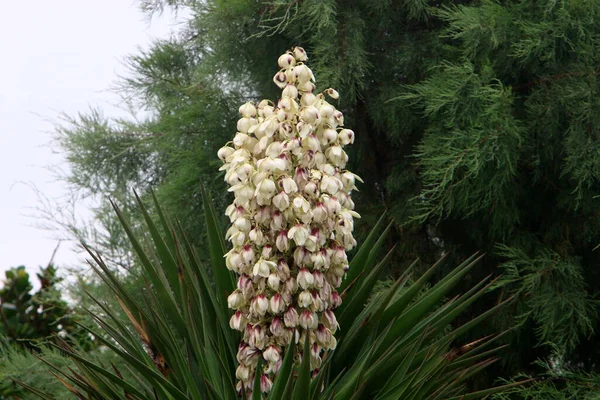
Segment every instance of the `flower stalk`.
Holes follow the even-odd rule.
[[[261,392],[268,393],[281,366],[283,353],[288,346],[299,346],[309,334],[310,354],[305,356],[298,350],[299,358],[309,355],[312,372],[316,374],[326,352],[335,349],[337,343],[334,334],[339,327],[333,310],[341,304],[341,298],[337,291],[348,268],[347,252],[357,245],[353,235],[354,218],[360,217],[354,210],[351,194],[359,177],[345,169],[348,157],[343,147],[354,142],[354,132],[343,127],[344,115],[326,100],[339,98],[338,92],[331,88],[315,95],[314,75],[306,64],[307,54],[300,46],[278,57],[279,69],[272,81],[282,90],[281,97],[276,104],[268,100],[241,105],[236,134],[232,141],[218,151],[218,156],[224,163],[220,170],[225,171],[225,179],[234,195],[234,202],[225,211],[231,222],[226,237],[233,247],[225,256],[227,267],[238,275],[237,288],[228,298],[228,306],[235,311],[230,321],[230,327],[243,333],[237,356],[237,391],[251,393],[255,374],[260,374]],[[257,372],[259,356],[264,359],[263,367]]]

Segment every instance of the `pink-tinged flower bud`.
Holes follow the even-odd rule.
[[[301,64],[294,67],[293,72],[294,76],[298,83],[303,83],[311,81],[311,80],[314,81],[314,77],[312,71],[306,65],[302,64]]]
[[[269,346],[263,353],[263,358],[271,364],[271,363],[275,363],[279,361],[281,359],[279,350],[274,346]]]
[[[265,314],[269,307],[269,302],[263,294],[260,294],[254,298],[251,303],[251,308],[254,313],[260,316],[266,315]]]
[[[279,57],[278,60],[278,64],[280,68],[286,69],[294,66],[296,62],[296,59],[292,55],[288,53],[289,54],[284,54]]]
[[[225,147],[220,148],[217,154],[220,159],[224,162],[225,162],[227,158],[233,154],[234,150],[233,148],[227,146],[223,146]]]
[[[349,129],[344,129],[339,132],[338,136],[339,140],[342,145],[347,145],[355,142],[354,141],[355,136],[353,131]]]
[[[236,311],[232,316],[230,319],[230,325],[231,329],[237,330],[239,331],[243,331],[246,325],[247,321],[244,315],[241,311]]]
[[[304,260],[307,252],[305,248],[303,247],[297,247],[294,251],[293,257],[294,259],[294,263],[299,266],[303,264],[304,264]]]
[[[324,303],[321,298],[318,292],[316,291],[312,291],[311,294],[312,299],[311,308],[314,311],[319,312],[323,311],[324,307]]]
[[[265,242],[265,238],[263,233],[261,229],[257,227],[255,227],[249,232],[248,236],[252,243],[256,245],[256,246],[260,246],[264,244]]]
[[[280,211],[277,210],[273,212],[271,223],[271,228],[274,230],[279,230],[283,229],[284,225],[284,220],[282,215]]]
[[[291,328],[295,328],[298,324],[299,315],[294,307],[290,307],[284,314],[284,322],[285,326]]]
[[[283,211],[288,208],[290,204],[288,195],[283,191],[278,194],[274,196],[272,201],[274,206],[276,207],[281,211]]]
[[[262,259],[261,259],[254,265],[253,270],[253,276],[260,276],[266,278],[270,275],[270,271],[271,267],[276,267],[276,263]]]
[[[335,111],[334,107],[327,103],[323,103],[319,109],[320,116],[325,119],[332,117]]]
[[[322,287],[319,290],[319,295],[323,302],[323,307],[326,308],[330,308],[330,302],[332,289],[331,291],[331,286],[324,278],[324,282]]]
[[[290,276],[290,272],[289,267],[285,259],[283,258],[282,258],[278,260],[277,265],[277,273],[279,277],[282,281],[284,281],[288,280]]]
[[[288,237],[289,239],[293,239],[294,241],[297,246],[303,246],[308,238],[309,234],[308,230],[305,226],[301,224],[297,224],[288,231]]]
[[[271,333],[276,337],[280,337],[283,336],[284,332],[284,327],[282,322],[280,318],[274,318],[271,323],[269,328]]]
[[[295,171],[294,180],[295,181],[299,188],[303,188],[306,184],[308,181],[309,176],[307,171],[306,168],[298,167],[297,167]]]
[[[266,374],[261,375],[260,384],[260,388],[261,392],[265,393],[269,393],[271,391],[273,384],[272,382]]]
[[[315,313],[307,310],[305,310],[300,314],[299,321],[300,326],[305,329],[316,329],[318,325],[318,321],[317,317]]]
[[[331,304],[333,309],[338,308],[342,303],[342,299],[338,292],[336,291],[332,291],[330,299],[331,299]]]
[[[312,297],[311,293],[305,290],[306,291],[301,292],[299,296],[298,297],[298,306],[304,308],[305,308],[309,307],[312,303]]]
[[[313,93],[316,88],[315,84],[309,81],[307,82],[301,83],[297,83],[296,86],[301,93]]]
[[[310,365],[311,363],[311,370],[316,369],[320,367],[322,361],[320,355],[321,350],[320,346],[316,343],[314,343],[311,347],[311,355],[310,353],[311,360]]]
[[[249,368],[242,364],[241,363],[236,370],[236,377],[243,382],[248,381],[250,378],[250,372]]]
[[[287,98],[296,99],[298,96],[298,89],[292,84],[287,84],[282,93],[282,96]]]
[[[308,58],[305,50],[301,47],[297,46],[292,50],[294,56],[296,60],[302,62],[307,60]]]
[[[305,268],[301,268],[298,274],[297,279],[298,284],[301,288],[306,289],[310,288],[313,286],[314,282],[314,278],[312,274]]]
[[[295,181],[289,177],[288,178],[287,176],[280,180],[280,185],[283,189],[285,193],[290,194],[296,193],[298,191],[298,187]]]
[[[227,253],[225,257],[226,257],[226,266],[228,269],[239,273],[243,265],[243,259],[241,255],[232,249],[232,250]]]
[[[269,303],[272,315],[278,314],[284,311],[285,307],[285,305],[281,296],[278,292],[270,299]]]
[[[295,279],[293,278],[291,278],[285,281],[285,289],[287,293],[295,293],[297,289],[297,283]]]
[[[341,126],[343,126],[344,122],[344,118],[343,113],[338,110],[336,110],[333,116],[335,123],[334,125]]]
[[[281,230],[277,236],[276,241],[276,246],[279,251],[283,253],[287,252],[289,250],[290,246],[289,239],[287,235],[287,231],[285,230]]]
[[[249,345],[258,349],[263,349],[265,346],[265,333],[263,329],[262,329],[260,325],[255,325],[252,329],[249,340]]]
[[[317,97],[312,93],[304,93],[301,98],[300,101],[301,106],[306,107],[311,106],[315,104],[317,100]]]
[[[312,152],[316,152],[321,150],[321,146],[319,141],[316,135],[314,133],[304,138],[302,142],[303,148],[311,150]]]
[[[243,295],[237,290],[236,290],[228,296],[228,304],[229,308],[236,310],[246,303],[245,302]]]
[[[280,286],[280,279],[278,275],[274,273],[271,273],[268,278],[268,287],[275,291],[278,291]]]
[[[330,88],[325,91],[331,98],[335,99],[339,99],[339,93],[335,90],[331,88]]]
[[[276,190],[276,186],[272,179],[263,179],[257,186],[255,195],[261,195],[270,198],[273,196]]]
[[[250,102],[248,102],[239,107],[239,112],[243,117],[250,118],[255,116],[257,111],[254,105]]]
[[[318,344],[322,347],[326,349],[328,349],[331,343],[331,341],[332,335],[330,330],[326,328],[323,324],[319,324],[316,333],[316,340]]]
[[[326,327],[334,334],[337,330],[339,327],[339,325],[336,318],[334,313],[330,310],[325,310],[322,314],[322,321],[325,326]]]
[[[242,232],[247,233],[251,230],[251,225],[250,221],[246,218],[242,217],[235,219],[234,225],[238,230]]]
[[[307,183],[303,190],[303,193],[310,198],[313,198],[317,196],[318,188],[316,183],[311,181]]]
[[[244,275],[241,275],[237,282],[238,288],[241,292],[244,298],[245,299],[249,299],[253,296],[254,292],[254,287],[252,281],[247,275],[243,274]]]
[[[266,259],[271,258],[271,257],[273,254],[273,247],[270,245],[268,244],[264,246],[262,250],[262,257]]]
[[[273,82],[281,89],[283,89],[287,84],[287,78],[285,72],[281,71],[279,71],[273,78]]]
[[[337,139],[338,134],[337,133],[334,129],[327,129],[323,131],[323,136],[327,144],[330,144],[336,141]]]
[[[334,195],[343,187],[342,183],[336,178],[332,176],[328,175],[323,175],[320,186],[320,190],[325,193],[330,193],[328,194]],[[327,202],[325,202],[325,203],[327,207]],[[331,213],[334,214],[336,213]]]
[[[322,275],[318,270],[323,268],[324,266],[325,268],[326,262],[325,254],[321,249],[320,251],[312,253],[311,256],[311,260],[313,264],[313,269],[314,267],[315,271],[313,271],[313,275],[315,278],[315,286],[318,287],[322,287],[317,283],[319,282],[316,277],[317,272]]]
[[[324,199],[323,203],[327,209],[329,217],[330,216],[334,216],[341,212],[341,206],[339,202],[336,197],[333,196],[331,197],[324,198]]]
[[[249,132],[250,128],[258,123],[256,119],[252,118],[242,118],[238,120],[237,125],[237,130],[242,133],[246,134]]]
[[[315,106],[311,105],[304,108],[301,112],[301,119],[305,122],[314,126],[314,125],[318,125],[321,119],[321,115],[320,117],[319,111]]]
[[[313,210],[313,220],[317,223],[321,223],[323,222],[327,219],[328,215],[328,211],[324,204],[322,202],[318,202]]]

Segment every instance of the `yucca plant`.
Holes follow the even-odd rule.
[[[240,334],[229,327],[230,313],[227,308],[227,296],[235,289],[233,275],[224,265],[225,244],[214,209],[205,192],[204,197],[207,233],[210,245],[210,267],[203,263],[178,226],[173,226],[155,202],[156,223],[138,197],[139,205],[148,226],[148,237],[137,238],[118,206],[114,207],[137,253],[147,284],[142,297],[137,297],[125,288],[99,255],[91,252],[90,264],[118,298],[131,323],[125,324],[99,299],[94,299],[104,311],[104,316],[93,315],[101,331],[91,327],[84,327],[109,350],[118,354],[136,379],[127,381],[115,366],[103,365],[74,348],[60,342],[56,345],[76,362],[78,371],[55,368],[57,377],[80,399],[237,399],[236,380],[237,353]],[[479,257],[471,257],[419,296],[439,262],[409,285],[412,267],[389,287],[374,293],[374,288],[392,251],[379,260],[378,255],[390,226],[385,227],[386,219],[383,215],[350,262],[350,272],[344,292],[345,305],[337,310],[342,328],[338,333],[338,347],[327,354],[319,371],[311,375],[309,357],[305,357],[299,365],[293,365],[297,355],[294,345],[284,352],[282,364],[268,396],[260,392],[260,374],[254,381],[253,399],[479,399],[515,384],[469,393],[465,385],[474,375],[496,360],[494,343],[498,336],[460,345],[461,337],[505,303],[500,304],[460,327],[448,329],[458,315],[489,290],[491,284],[488,277],[466,293],[441,303],[451,290],[475,265]],[[52,395],[25,384],[29,390],[44,399],[52,399]],[[310,350],[306,339],[302,350],[306,355]]]
[[[503,388],[467,393],[466,382],[493,361],[495,336],[460,346],[462,336],[505,303],[500,304],[460,327],[448,329],[457,316],[491,288],[490,276],[465,293],[440,304],[477,261],[477,255],[470,258],[422,294],[435,266],[409,285],[412,268],[408,268],[400,279],[381,291],[374,289],[394,249],[378,260],[390,227],[384,214],[349,262],[346,253],[357,245],[352,233],[356,214],[351,197],[358,177],[345,169],[348,157],[343,148],[354,141],[354,133],[343,126],[343,114],[325,99],[340,96],[333,88],[315,95],[314,76],[305,63],[307,55],[299,46],[280,57],[274,81],[283,91],[277,105],[267,101],[241,105],[237,135],[219,153],[234,202],[226,210],[232,224],[226,235],[233,248],[228,250],[209,196],[203,191],[210,268],[203,264],[178,224],[172,225],[154,197],[154,216],[135,195],[147,227],[148,237],[137,237],[119,207],[113,205],[139,259],[146,285],[142,298],[127,290],[98,254],[91,252],[90,265],[114,292],[131,323],[126,325],[99,299],[95,299],[105,315],[93,315],[102,333],[87,326],[88,332],[121,357],[136,380],[127,380],[119,369],[102,365],[63,342],[57,345],[77,362],[79,370],[66,372],[56,368],[56,374],[70,391],[82,399],[295,399],[467,399],[484,397]],[[27,386],[44,399],[52,397]]]

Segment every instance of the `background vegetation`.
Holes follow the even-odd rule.
[[[515,294],[516,300],[477,331],[477,337],[517,326],[505,338],[510,345],[497,365],[489,368],[486,386],[498,378],[510,379],[518,374],[543,378],[540,385],[520,392],[523,397],[552,392],[578,399],[595,393],[600,352],[596,335],[600,322],[597,302],[600,225],[600,101],[598,80],[600,55],[600,3],[586,0],[457,1],[431,0],[309,0],[295,1],[145,0],[140,3],[149,16],[171,6],[187,16],[177,35],[127,59],[131,74],[119,83],[125,101],[148,112],[145,117],[123,121],[104,118],[100,109],[70,117],[57,129],[56,140],[71,164],[70,185],[81,193],[121,199],[136,225],[136,215],[129,201],[132,187],[146,195],[151,187],[170,214],[180,219],[186,234],[206,259],[199,179],[212,191],[217,207],[224,208],[225,185],[217,171],[216,151],[234,133],[239,103],[276,96],[271,74],[278,55],[298,43],[306,48],[320,88],[335,87],[342,95],[339,106],[357,137],[349,168],[366,180],[355,197],[358,212],[364,215],[356,236],[364,235],[386,208],[395,220],[387,245],[399,244],[390,276],[398,277],[408,263],[419,257],[423,267],[447,252],[455,262],[481,249],[487,253],[482,264],[463,278],[463,290],[488,274],[501,275],[496,293],[477,302],[465,320]],[[116,219],[105,206],[96,212],[108,235],[90,244],[110,256],[114,267],[134,265],[126,239],[115,229]],[[449,272],[441,268],[438,277]]]

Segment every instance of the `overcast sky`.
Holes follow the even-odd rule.
[[[61,164],[61,157],[53,153],[51,142],[52,121],[62,112],[69,114],[85,111],[91,106],[100,106],[106,116],[120,115],[118,107],[119,98],[108,90],[114,84],[117,76],[127,73],[122,63],[125,56],[136,52],[138,47],[147,48],[153,39],[165,37],[174,29],[174,16],[166,14],[149,22],[139,10],[135,0],[33,0],[5,2],[0,13],[0,143],[0,281],[4,276],[3,271],[13,266],[26,265],[30,273],[47,264],[57,243],[52,234],[37,227],[32,210],[39,206],[38,197],[30,185],[34,186],[50,199],[58,198],[66,193],[65,185],[55,180],[48,166]],[[55,260],[58,264],[73,265],[79,263],[72,244],[62,244]]]

